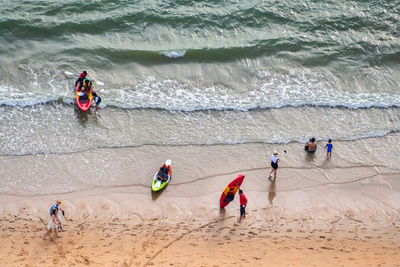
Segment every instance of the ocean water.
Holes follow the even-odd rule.
[[[82,1],[75,0],[37,1],[1,0],[0,5],[0,155],[19,155],[43,153],[66,153],[106,147],[123,147],[147,145],[195,145],[304,142],[313,136],[318,139],[351,140],[386,135],[400,130],[400,6],[398,1],[387,0],[377,1],[287,1],[120,1],[104,0]],[[78,74],[84,70],[88,71],[89,77],[95,80],[95,89],[102,97],[102,109],[84,114],[79,113],[74,106],[73,87]]]

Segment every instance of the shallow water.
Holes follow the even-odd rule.
[[[319,142],[316,154],[305,153],[302,144],[294,142],[287,144],[267,144],[261,143],[226,145],[147,145],[134,147],[109,148],[89,150],[81,152],[53,154],[41,154],[17,156],[0,156],[0,193],[22,195],[43,195],[85,191],[95,189],[103,189],[109,192],[129,192],[150,197],[151,183],[155,173],[167,158],[172,160],[172,178],[163,195],[182,197],[196,197],[217,193],[216,202],[223,188],[240,173],[246,175],[245,190],[265,192],[270,185],[268,178],[270,167],[270,157],[273,150],[279,151],[280,160],[276,190],[277,194],[286,191],[318,190],[319,186],[340,185],[358,188],[362,185],[378,184],[384,188],[390,188],[394,193],[398,191],[398,181],[400,166],[398,146],[400,142],[400,135],[396,133],[382,138],[370,138],[352,141],[335,141],[332,157],[326,157],[325,142]]]
[[[1,1],[0,9],[0,155],[19,155],[35,153],[62,153],[105,147],[141,146],[145,144],[168,145],[304,142],[314,135],[317,139],[354,140],[367,137],[380,136],[399,131],[400,93],[400,65],[399,6],[394,1],[244,1],[119,1],[65,1]],[[85,115],[77,114],[73,107],[73,85],[77,74],[85,69],[89,72],[89,77],[95,79],[95,88],[103,98],[101,110]]]

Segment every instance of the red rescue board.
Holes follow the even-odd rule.
[[[226,206],[233,200],[235,195],[242,183],[245,177],[245,176],[240,174],[239,176],[229,183],[227,187],[224,190],[220,198],[220,208],[224,208]]]

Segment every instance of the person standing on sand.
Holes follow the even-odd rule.
[[[332,141],[329,137],[328,144],[327,143],[325,147],[327,150],[327,157],[330,157],[331,155],[331,153],[333,149],[333,145],[331,143]]]
[[[58,213],[57,209],[54,208],[51,212],[50,219],[47,229],[47,230],[43,237],[43,240],[46,240],[47,237],[53,229],[54,229],[56,237],[58,237],[56,238],[62,237],[58,235],[58,231],[57,229],[59,225],[56,218]]]
[[[278,156],[278,152],[276,150],[271,157],[271,167],[272,167],[270,171],[270,174],[268,178],[271,182],[272,174],[273,173],[274,175],[274,180],[276,180],[276,176],[278,167],[278,164],[280,160]]]
[[[240,216],[238,220],[239,223],[243,217],[244,219],[245,217],[245,213],[246,215],[245,209],[247,205],[247,201],[248,202],[246,197],[241,189],[239,189],[240,203]]]
[[[50,211],[50,217],[51,215],[53,210],[56,209],[57,211],[57,216],[56,216],[58,228],[61,231],[63,231],[62,226],[62,224],[60,212],[60,210],[62,214],[64,217],[64,210],[63,210],[58,206],[62,203],[61,202],[60,200],[57,200],[55,204],[51,206]]]

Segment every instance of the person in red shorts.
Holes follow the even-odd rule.
[[[239,189],[240,203],[240,219],[239,217],[238,222],[240,222],[242,218],[245,218],[245,213],[246,215],[245,209],[247,205],[247,201],[248,202],[246,197],[241,189]]]

